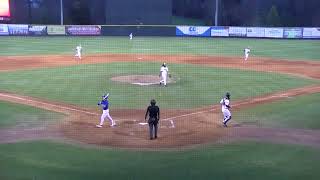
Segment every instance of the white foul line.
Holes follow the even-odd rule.
[[[51,104],[33,100],[18,97],[4,94],[0,93],[0,96],[2,96],[16,99],[21,100],[38,103],[45,105],[49,105],[50,106],[68,110],[75,111],[92,115],[98,115],[100,114],[90,112],[67,107]],[[201,111],[190,113],[185,114],[168,118],[163,119],[162,121],[170,121],[171,127],[172,128],[176,127],[175,126],[173,120],[176,119],[193,115],[205,113],[217,110],[217,108],[213,107],[213,108],[209,110]],[[239,103],[233,105],[234,107],[242,105],[249,104],[255,102],[262,101],[260,100],[270,99],[270,97],[266,97],[264,98],[254,99],[251,101]],[[271,96],[271,98],[282,97],[289,97],[286,93],[275,96]],[[123,120],[125,119],[120,119]],[[135,121],[137,120],[132,120]]]

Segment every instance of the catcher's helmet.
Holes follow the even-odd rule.
[[[150,103],[151,105],[155,105],[156,103],[156,102],[153,98]]]

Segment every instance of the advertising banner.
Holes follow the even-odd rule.
[[[247,37],[265,37],[265,28],[257,27],[247,27]]]
[[[284,29],[284,33],[283,37],[286,38],[302,38],[303,36],[302,30],[304,29],[300,28],[286,28]]]
[[[55,25],[50,25],[48,26],[47,27],[47,34],[50,35],[66,35],[65,26]]]
[[[265,28],[265,37],[270,38],[283,38],[283,34],[284,30],[283,28]]]
[[[247,35],[247,28],[245,27],[229,27],[229,36],[244,37]]]
[[[303,28],[303,38],[320,38],[320,28],[318,27],[314,27],[316,28]]]
[[[69,35],[101,35],[101,26],[66,26],[66,34]]]
[[[221,27],[211,27],[211,36],[218,37],[228,37],[229,35],[229,27],[223,27],[219,26]]]
[[[10,36],[11,35],[28,35],[28,30],[29,32],[28,25],[17,25],[9,24],[8,27]]]
[[[0,35],[9,35],[8,25],[6,24],[0,24]]]
[[[205,37],[210,36],[210,29],[212,28],[205,26],[177,26],[176,29],[176,35],[179,36],[198,36]]]
[[[47,35],[47,27],[45,26],[37,26],[29,25],[29,35]]]

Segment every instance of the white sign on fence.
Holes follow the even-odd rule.
[[[265,37],[270,38],[283,38],[283,34],[284,30],[283,28],[265,28]]]
[[[320,38],[320,29],[319,27],[317,28],[303,28],[303,38]]]
[[[265,37],[265,28],[257,27],[247,27],[247,37]]]

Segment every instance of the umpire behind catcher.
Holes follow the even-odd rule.
[[[153,98],[150,103],[150,106],[148,106],[145,116],[145,120],[147,120],[147,117],[149,113],[149,120],[148,120],[150,135],[150,139],[151,141],[154,137],[156,140],[157,136],[158,124],[160,117],[160,110],[158,106],[156,106],[156,102]]]

